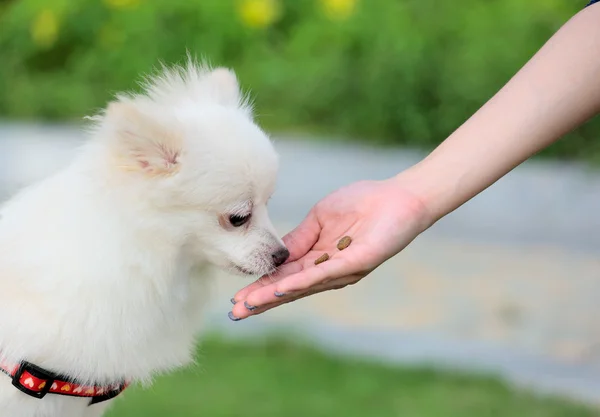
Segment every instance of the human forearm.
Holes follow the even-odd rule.
[[[432,223],[452,211],[485,189],[522,162],[581,124],[600,110],[600,4],[583,10],[560,29],[543,47],[499,92],[423,161],[396,177],[420,197],[430,213]]]

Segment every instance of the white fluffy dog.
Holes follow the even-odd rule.
[[[253,122],[249,103],[241,93],[234,73],[224,68],[212,69],[190,62],[185,67],[163,68],[160,74],[148,79],[143,94],[122,94],[95,118],[91,136],[72,163],[56,174],[21,191],[0,210],[0,368],[0,417],[99,417],[128,382],[148,381],[152,375],[190,363],[205,296],[203,267],[213,265],[246,274],[260,275],[272,272],[290,256],[268,218],[267,203],[274,190],[279,161],[267,135]]]

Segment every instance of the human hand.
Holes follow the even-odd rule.
[[[234,321],[256,315],[283,304],[314,294],[355,284],[388,259],[399,252],[431,224],[426,208],[421,201],[404,186],[401,175],[385,181],[367,181],[355,183],[334,192],[316,204],[301,224],[283,239],[290,252],[289,260],[273,275],[262,277],[238,292],[232,300],[235,304],[229,317]],[[337,249],[337,243],[343,236],[351,236],[352,244],[342,251]],[[330,259],[315,266],[315,260],[327,252]]]

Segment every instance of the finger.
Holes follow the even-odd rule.
[[[282,301],[270,304],[256,308],[252,313],[255,315],[271,309],[277,306],[285,304],[305,298],[311,295],[319,294],[326,291],[342,289],[349,285],[352,285],[358,282],[363,276],[349,276],[332,280],[326,283],[311,287],[309,290],[299,293],[292,293],[282,297]]]
[[[261,277],[252,283],[243,288],[236,293],[232,299],[232,302],[236,303],[240,301],[244,301],[249,293],[253,292],[259,289],[274,283],[281,279],[285,278],[286,276],[300,272],[302,270],[303,266],[302,262],[297,261],[281,266],[275,274],[267,275]]]
[[[324,252],[316,252],[311,252],[302,258],[288,264],[281,266],[276,274],[264,276],[237,292],[232,299],[233,304],[241,301],[245,301],[249,294],[268,286],[290,275],[295,274],[303,270],[308,265],[313,265],[315,260],[321,256]],[[253,300],[257,302],[257,305],[263,305],[274,302],[276,302],[280,299],[274,294],[274,290],[267,291],[262,291],[259,300]]]
[[[360,271],[355,260],[360,253],[360,246],[355,246],[335,255],[334,257],[318,265],[312,266],[301,271],[295,274],[290,275],[283,279],[269,286],[268,288],[275,287],[274,291],[278,294],[302,291],[323,283],[327,281],[358,274]],[[252,297],[252,293],[248,297]]]
[[[317,252],[315,251],[308,254],[304,257],[291,264],[286,269],[285,275],[281,276],[276,276],[274,280],[269,281],[262,279],[257,285],[253,285],[252,288],[242,290],[243,294],[238,294],[234,297],[236,301],[246,301],[249,306],[261,306],[272,303],[278,302],[281,296],[275,286],[277,283],[296,275],[301,272],[306,268],[315,268],[314,261],[321,256],[324,252]]]
[[[309,289],[301,292],[297,292],[289,293],[281,297],[282,301],[277,304],[283,304],[301,299],[311,295],[320,293],[325,291],[342,289],[349,285],[353,285],[362,279],[363,275],[352,275],[344,277],[330,280],[324,283],[310,287]],[[256,311],[262,311],[263,307],[258,307]]]
[[[337,290],[353,284],[359,281],[363,276],[349,276],[330,281],[326,284],[322,284],[314,287],[307,291],[300,293],[289,294],[275,302],[251,309],[239,307],[233,309],[232,312],[236,318],[241,319],[261,314],[276,307],[296,301],[307,297],[313,295],[330,290]]]
[[[290,255],[287,262],[292,262],[297,260],[302,257],[314,246],[318,239],[321,231],[321,227],[313,210],[311,210],[303,221],[293,230],[283,237],[283,241],[290,253]]]

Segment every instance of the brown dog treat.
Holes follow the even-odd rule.
[[[350,245],[352,241],[351,237],[347,236],[345,236],[338,242],[337,247],[340,251],[345,249]]]
[[[329,259],[329,255],[326,253],[315,260],[314,264],[317,265],[328,260]]]

